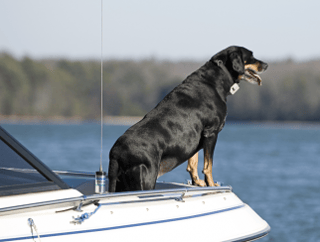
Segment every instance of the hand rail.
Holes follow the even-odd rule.
[[[32,203],[19,205],[0,208],[0,216],[19,210],[40,208],[42,207],[44,208],[48,206],[51,208],[60,207],[64,204],[66,206],[78,206],[87,201],[99,200],[103,199],[112,198],[119,198],[133,196],[137,197],[145,200],[140,200],[141,202],[151,200],[146,198],[142,196],[148,196],[172,194],[184,194],[192,192],[201,192],[206,194],[212,192],[232,192],[232,186],[223,186],[221,187],[192,187],[175,189],[157,190],[139,191],[121,192],[115,193],[95,194],[87,196],[74,197],[54,200]],[[162,200],[165,198],[159,198],[157,199],[152,199],[152,201]],[[172,199],[177,197],[167,197],[167,199]],[[130,202],[135,202],[140,201],[135,199]],[[117,205],[118,204],[125,201],[117,201]],[[126,204],[131,201],[125,200]]]
[[[95,173],[93,172],[74,171],[67,171],[53,170],[54,173],[58,175],[78,176],[85,177],[95,177]],[[39,172],[35,169],[21,168],[1,167],[0,166],[0,170],[4,170],[17,172],[24,173],[37,173]]]

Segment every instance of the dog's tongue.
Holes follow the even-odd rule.
[[[245,74],[247,78],[246,79],[247,81],[253,84],[258,84],[260,87],[262,84],[262,80],[259,75],[255,73],[255,72],[249,69],[247,69],[246,71],[245,69]]]

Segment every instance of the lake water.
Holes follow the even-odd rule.
[[[248,204],[264,219],[268,222],[271,227],[270,235],[258,241],[264,242],[268,241],[291,242],[315,242],[320,241],[320,125],[256,123],[228,123],[219,135],[214,157],[213,179],[223,182],[226,185],[231,185],[234,191],[244,202]],[[94,171],[99,170],[100,154],[100,124],[64,125],[42,124],[35,125],[7,124],[1,125],[32,152],[52,169],[67,170]],[[103,161],[104,169],[108,169],[108,153],[114,142],[129,126],[104,125]],[[189,179],[189,175],[186,171],[186,162],[179,167],[159,179],[159,180],[185,182]],[[200,154],[199,171],[202,171],[203,157],[202,151]]]

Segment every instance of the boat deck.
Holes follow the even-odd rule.
[[[83,179],[75,178],[63,178],[63,175],[62,177],[63,181],[64,181],[71,187],[77,190],[83,194],[86,195],[90,195],[95,193],[95,182],[94,178],[87,178]],[[167,182],[157,182],[156,185],[155,190],[162,190],[187,188],[194,187],[192,186],[187,184]],[[107,182],[106,187],[108,187],[108,179]]]

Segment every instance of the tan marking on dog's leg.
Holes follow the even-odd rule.
[[[206,184],[204,180],[200,180],[198,174],[197,165],[198,167],[198,152],[188,160],[188,163],[187,170],[190,174],[192,180],[192,184],[203,187],[207,185]]]
[[[203,172],[205,176],[205,179],[207,186],[219,186],[216,182],[215,184],[212,175],[213,160],[212,157],[211,158],[209,154],[204,154],[204,165]]]

